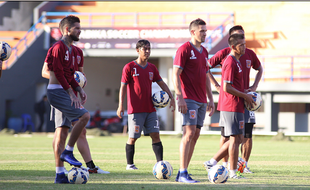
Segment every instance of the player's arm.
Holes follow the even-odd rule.
[[[157,83],[161,88],[163,91],[167,92],[169,96],[171,101],[170,100],[170,104],[169,108],[173,107],[172,108],[172,112],[173,111],[175,110],[175,101],[173,96],[169,88],[165,82],[161,80],[162,81],[158,81]]]
[[[41,73],[42,77],[48,79],[50,78],[50,70],[49,72],[47,62],[44,62]]]
[[[253,91],[255,92],[261,79],[263,73],[263,69],[262,66],[259,66],[258,70],[257,68],[258,72],[256,74],[254,82],[252,86],[251,85],[247,91]]]
[[[222,61],[226,58],[230,51],[230,50],[228,51],[226,50],[227,48],[224,49],[219,51],[213,56],[209,59],[208,64],[210,69],[213,68],[214,68],[219,65],[221,65]],[[211,82],[215,87],[218,93],[220,93],[220,85],[216,80],[211,72],[211,70],[208,75],[209,78]]]
[[[211,72],[208,72],[207,75],[207,79],[208,77],[210,82],[211,80],[211,82],[215,87],[217,92],[220,93],[220,86],[218,82],[216,80]]]
[[[124,108],[123,106],[127,88],[127,85],[125,83],[121,83],[119,94],[119,103],[117,111],[117,114],[119,118],[123,118],[122,117],[124,114]]]
[[[1,59],[0,62],[0,79],[2,75],[2,65],[3,61]]]
[[[207,95],[209,102],[207,108],[207,110],[210,110],[209,116],[212,116],[215,110],[214,102],[213,98],[213,94],[212,93],[210,80],[208,76],[206,78],[206,89]],[[210,73],[209,71],[207,74],[207,76],[209,72]]]
[[[173,67],[173,82],[176,95],[177,101],[178,99],[178,111],[184,114],[187,112],[187,105],[184,99],[182,94],[181,85],[180,74],[181,74],[183,70],[182,69],[177,67]]]
[[[248,94],[240,91],[234,88],[231,83],[225,82],[223,82],[223,91],[224,91],[233,95],[236,96],[243,98],[247,103],[248,104],[252,105],[253,107],[253,104],[256,104],[252,97],[256,97],[254,95]]]

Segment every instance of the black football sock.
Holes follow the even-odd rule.
[[[153,150],[155,154],[157,161],[158,163],[158,161],[162,161],[163,159],[163,147],[161,142],[157,142],[159,143],[154,143],[152,144]]]
[[[95,168],[95,165],[92,160],[86,163],[87,167],[91,169]]]
[[[135,150],[135,145],[130,145],[126,143],[126,152],[127,164],[129,165],[131,165],[135,162],[133,162]]]

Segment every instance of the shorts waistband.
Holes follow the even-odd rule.
[[[47,89],[63,89],[63,87],[59,84],[48,84]]]

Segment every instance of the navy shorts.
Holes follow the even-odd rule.
[[[220,121],[219,125],[222,126],[224,126],[224,133],[225,137],[231,136],[232,135],[236,135],[243,134],[244,128],[244,114],[242,113],[237,112],[233,112],[221,111],[220,114]]]
[[[154,132],[160,133],[159,132],[159,123],[157,115],[157,113],[155,112],[148,113],[144,112],[145,113],[136,113],[128,114],[128,134],[130,138],[137,138],[141,137],[141,133],[143,129],[144,135],[147,135]]]
[[[202,103],[189,99],[185,99],[185,101],[187,105],[188,110],[187,113],[183,114],[182,113],[183,119],[183,126],[195,125],[196,126],[203,126],[204,121],[206,113],[207,105],[207,103]]]
[[[89,112],[83,107],[79,108],[75,108],[75,106],[73,105],[71,105],[71,100],[67,92],[62,88],[52,88],[51,89],[50,84],[47,89],[47,96],[48,100],[51,105],[52,106],[62,112],[65,117],[71,122],[77,121],[78,119],[86,113]]]

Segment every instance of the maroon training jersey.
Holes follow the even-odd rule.
[[[46,59],[47,64],[48,62],[48,68],[50,71],[54,71],[56,77],[59,82],[66,91],[70,86],[74,89],[80,85],[75,81],[74,77],[75,67],[75,60],[77,60],[73,57],[77,57],[78,52],[73,46],[71,52],[70,52],[68,48],[62,41],[57,41],[49,50]]]
[[[250,73],[251,67],[256,70],[261,66],[261,64],[254,51],[250,50],[251,49],[246,48],[245,54],[240,57],[239,60],[241,64],[243,69],[244,81],[245,85],[244,88],[247,89],[249,88],[250,78]],[[219,51],[211,58],[210,58],[209,62],[212,68],[216,67],[218,65],[222,65],[222,64],[227,56],[230,54],[231,50],[229,47],[227,48],[225,48]]]
[[[219,96],[218,107],[217,109],[220,111],[237,112],[244,113],[244,99],[240,97],[232,95],[233,94],[228,93],[223,90],[223,86],[224,82],[232,84],[233,87],[238,90],[242,92],[244,92],[244,87],[243,74],[242,67],[239,61],[237,61],[235,57],[234,57],[230,55],[224,60],[222,67],[222,76],[220,92]]]
[[[157,111],[154,107],[152,100],[152,82],[158,82],[162,80],[161,76],[160,76],[156,66],[148,62],[146,66],[144,67],[141,66],[134,61],[132,61],[124,66],[122,76],[121,82],[127,85],[127,110],[128,114],[145,112],[149,113]]]
[[[181,88],[184,99],[191,99],[201,103],[207,103],[206,92],[206,73],[208,72],[209,68],[207,64],[208,53],[206,49],[202,46],[200,51],[190,42],[186,42],[177,50],[173,65],[175,67],[182,68],[182,73],[180,74]]]

